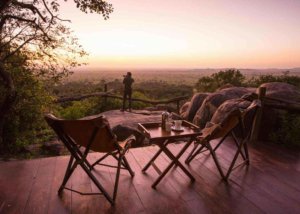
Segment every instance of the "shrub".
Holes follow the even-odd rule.
[[[196,84],[195,87],[198,92],[213,92],[217,89],[227,84],[230,84],[234,86],[242,86],[245,79],[245,76],[238,70],[231,69],[224,71],[220,71],[209,76],[205,76],[200,78]]]
[[[15,82],[15,86],[17,94],[14,107],[9,113],[5,120],[3,139],[4,144],[0,146],[1,147],[6,148],[0,151],[10,153],[16,153],[21,150],[24,146],[38,142],[40,138],[35,137],[48,128],[43,118],[43,115],[46,109],[50,107],[52,102],[52,98],[45,89],[43,81],[40,80],[33,76],[31,72],[27,72],[27,70],[21,67],[17,67],[10,70]],[[0,91],[0,95],[5,92]],[[0,88],[2,90],[4,88]]]
[[[257,77],[252,77],[247,83],[247,85],[253,87],[257,87],[264,83],[273,82],[282,82],[290,84],[300,88],[300,76],[290,75],[289,74],[288,70],[281,75],[277,76],[271,75],[261,75]]]
[[[280,118],[280,127],[270,135],[270,140],[274,142],[283,144],[288,145],[293,145],[300,146],[300,134],[299,130],[300,124],[300,115],[298,114],[286,113],[281,115],[280,114],[279,120]]]

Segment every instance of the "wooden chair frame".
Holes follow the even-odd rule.
[[[216,139],[214,136],[220,129],[222,132],[222,127],[216,124],[214,127],[202,136],[199,136],[194,143],[194,147],[184,162],[189,165],[191,161],[198,155],[203,152],[208,150],[212,156],[214,161],[221,176],[226,182],[232,172],[232,171],[241,166],[250,164],[250,160],[247,143],[249,141],[251,134],[251,128],[249,128],[248,134],[246,131],[244,120],[247,115],[251,112],[256,111],[259,104],[254,104],[242,112],[239,110],[235,112],[232,117],[237,117],[238,119],[235,125],[230,128],[221,138],[217,145],[213,148],[211,144],[211,140]],[[225,140],[225,139],[229,137],[233,137],[232,138],[235,143],[236,147],[236,151],[230,164],[226,172],[224,172],[216,155],[216,151]],[[241,139],[239,139],[234,132],[237,128],[240,128],[241,134]],[[237,159],[240,154],[243,160],[243,161],[237,165],[236,164]]]
[[[93,130],[91,135],[89,139],[87,139],[87,143],[85,147],[78,145],[63,129],[63,128],[60,122],[64,120],[60,120],[51,115],[46,115],[45,118],[48,123],[53,129],[71,154],[62,183],[57,193],[61,196],[62,192],[64,189],[72,191],[82,195],[104,195],[107,200],[113,205],[116,199],[118,187],[120,172],[121,169],[125,169],[128,170],[131,176],[134,177],[134,173],[131,168],[125,156],[131,145],[131,142],[135,140],[134,136],[131,136],[121,143],[121,147],[116,140],[112,142],[115,144],[115,150],[107,153],[102,157],[94,163],[92,164],[86,159],[93,143],[102,143],[95,141],[96,136],[100,128],[96,126]],[[82,168],[99,190],[99,193],[83,193],[79,191],[66,187],[66,185],[69,179],[78,165],[82,167]],[[92,172],[95,165],[101,165],[109,167],[117,168],[117,169],[113,194],[111,197]],[[117,166],[105,164],[100,163],[109,156],[114,157],[117,161]],[[109,130],[110,132],[110,127],[103,127]]]

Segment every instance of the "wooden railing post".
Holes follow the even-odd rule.
[[[180,107],[180,100],[177,100],[176,105],[177,103],[177,112],[179,115]]]
[[[104,85],[104,91],[106,94],[108,90],[106,82]],[[104,101],[104,105],[106,108],[107,100],[107,96],[104,96],[104,100],[103,103]]]
[[[261,102],[261,107],[259,108],[258,109],[256,113],[252,127],[252,131],[250,139],[251,142],[256,141],[257,141],[261,125],[262,116],[264,104],[263,101],[263,99],[266,95],[266,88],[264,87],[259,87],[258,98]]]

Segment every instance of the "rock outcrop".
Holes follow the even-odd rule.
[[[285,101],[299,103],[300,101],[300,90],[296,87],[292,85],[286,83],[276,82],[272,82],[268,83],[264,83],[259,87],[265,87],[266,89],[266,98],[277,99],[281,100],[283,102]],[[261,129],[260,129],[258,138],[262,140],[268,140],[272,132],[276,132],[277,129],[280,128],[281,120],[281,116],[286,112],[285,110],[281,110],[268,107],[269,106],[264,106],[262,114],[261,123]],[[279,101],[275,101],[274,99],[274,102],[281,102]],[[258,94],[258,90],[257,88],[257,92]]]
[[[185,103],[183,104],[185,105],[182,105],[179,111],[179,115],[184,119],[187,120],[188,116],[188,111],[187,111],[191,102],[189,101]]]
[[[215,112],[220,105],[227,100],[238,98],[239,98],[248,93],[251,93],[246,88],[242,87],[232,87],[230,88],[226,88],[216,92],[208,95],[203,102],[201,106],[198,110],[194,118],[193,119],[193,123],[201,127],[202,128],[204,128],[206,123],[211,120],[212,117]]]
[[[266,96],[272,98],[296,102],[300,102],[300,90],[295,86],[291,85],[287,83],[277,82],[271,82],[269,83],[265,83],[260,86],[261,87],[265,87],[266,89]],[[258,89],[257,88],[256,93],[258,93]]]
[[[191,122],[193,121],[194,117],[206,98],[209,94],[210,93],[196,93],[192,98],[189,106],[186,111],[187,111],[187,115],[186,119]]]
[[[112,128],[112,132],[117,136],[117,140],[119,141],[123,141],[127,139],[129,136],[134,135],[136,139],[136,140],[131,146],[132,148],[136,148],[144,146],[144,141],[145,137],[144,136],[140,131],[135,128],[132,128],[128,126],[120,125],[118,125]]]
[[[231,87],[230,85],[221,88],[213,93],[208,94],[204,93],[199,93],[194,95],[190,102],[186,103],[182,108],[180,113],[183,118],[191,121],[202,128],[204,128],[207,122],[212,122],[217,123],[225,119],[231,111],[237,108],[247,108],[253,99],[257,99],[258,88]],[[267,91],[266,96],[266,103],[274,102],[275,103],[291,103],[300,104],[300,90],[296,87],[287,83],[275,82],[261,84],[261,87],[265,87]],[[276,131],[276,128],[280,127],[280,116],[287,111],[271,108],[266,105],[263,109],[261,124],[261,130],[258,137],[262,140],[268,140],[270,133]]]
[[[118,140],[122,141],[131,135],[135,135],[137,141],[132,144],[132,148],[141,147],[147,145],[148,141],[144,141],[145,138],[141,132],[137,128],[138,123],[157,122],[161,120],[161,111],[154,111],[154,112],[142,110],[135,110],[132,112],[122,112],[119,110],[113,110],[105,112],[99,114],[105,116],[108,120],[113,131],[116,135]],[[55,139],[49,142],[45,142],[41,148],[31,147],[33,148],[27,148],[28,152],[32,154],[36,154],[38,153],[48,155],[59,155],[68,154],[67,150],[64,146],[61,141]],[[92,118],[97,117],[100,115],[94,115],[85,118]]]
[[[220,124],[233,112],[239,109],[246,109],[250,106],[251,102],[240,98],[236,98],[238,99],[233,99],[225,101],[222,105],[219,106],[219,107],[214,114],[210,121],[213,123]]]

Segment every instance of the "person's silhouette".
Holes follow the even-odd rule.
[[[132,89],[132,85],[134,81],[134,78],[133,80],[131,72],[127,72],[127,75],[125,75],[123,81],[124,87],[123,104],[122,111],[124,111],[126,109],[125,106],[126,99],[128,98],[128,103],[129,101],[128,108],[129,106],[129,111],[131,111],[131,103]]]

